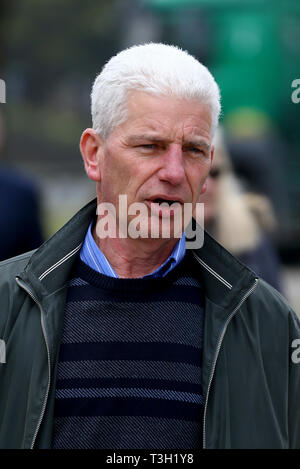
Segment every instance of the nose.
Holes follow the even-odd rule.
[[[184,180],[185,174],[184,166],[183,153],[181,146],[182,145],[172,144],[166,150],[162,156],[162,165],[159,171],[158,175],[161,181],[166,181],[173,185],[178,185]]]

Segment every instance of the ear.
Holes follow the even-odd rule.
[[[207,182],[204,182],[204,183],[201,189],[200,194],[200,195],[205,193],[207,189]]]
[[[205,193],[207,189],[207,180],[206,180],[203,185],[200,192],[200,195]],[[212,164],[214,153],[214,149],[215,151],[214,145],[211,146],[211,151],[210,156],[211,162],[210,169]]]
[[[83,133],[80,140],[80,149],[84,163],[86,172],[89,178],[95,181],[99,182],[101,178],[100,163],[100,154],[102,147],[102,141],[99,135],[91,128],[87,128]]]
[[[212,165],[214,154],[215,148],[213,144],[211,147],[211,163]]]

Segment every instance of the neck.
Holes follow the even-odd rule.
[[[161,265],[170,255],[178,239],[150,239],[140,238],[136,239],[126,238],[106,238],[102,239],[98,238],[95,228],[93,230],[93,237],[96,243],[103,253],[114,270],[117,274],[119,278],[139,278],[151,273]]]

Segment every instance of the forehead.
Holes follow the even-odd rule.
[[[121,126],[126,133],[137,132],[145,133],[150,132],[154,135],[176,138],[181,138],[187,135],[200,136],[210,140],[211,122],[211,112],[208,105],[198,100],[187,100],[172,96],[154,96],[144,92],[138,91],[134,91],[129,94],[127,102],[127,118],[124,124]]]

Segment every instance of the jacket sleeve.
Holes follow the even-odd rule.
[[[294,311],[291,311],[289,318],[290,344],[289,371],[289,410],[288,414],[289,422],[289,445],[291,449],[300,449],[300,372],[300,320]]]
[[[24,299],[24,294],[20,290],[14,278],[22,272],[30,257],[33,252],[31,252],[0,262],[0,339],[6,339],[7,329],[7,324],[10,318],[13,314],[17,314],[20,305]],[[13,325],[13,320],[11,322]]]

